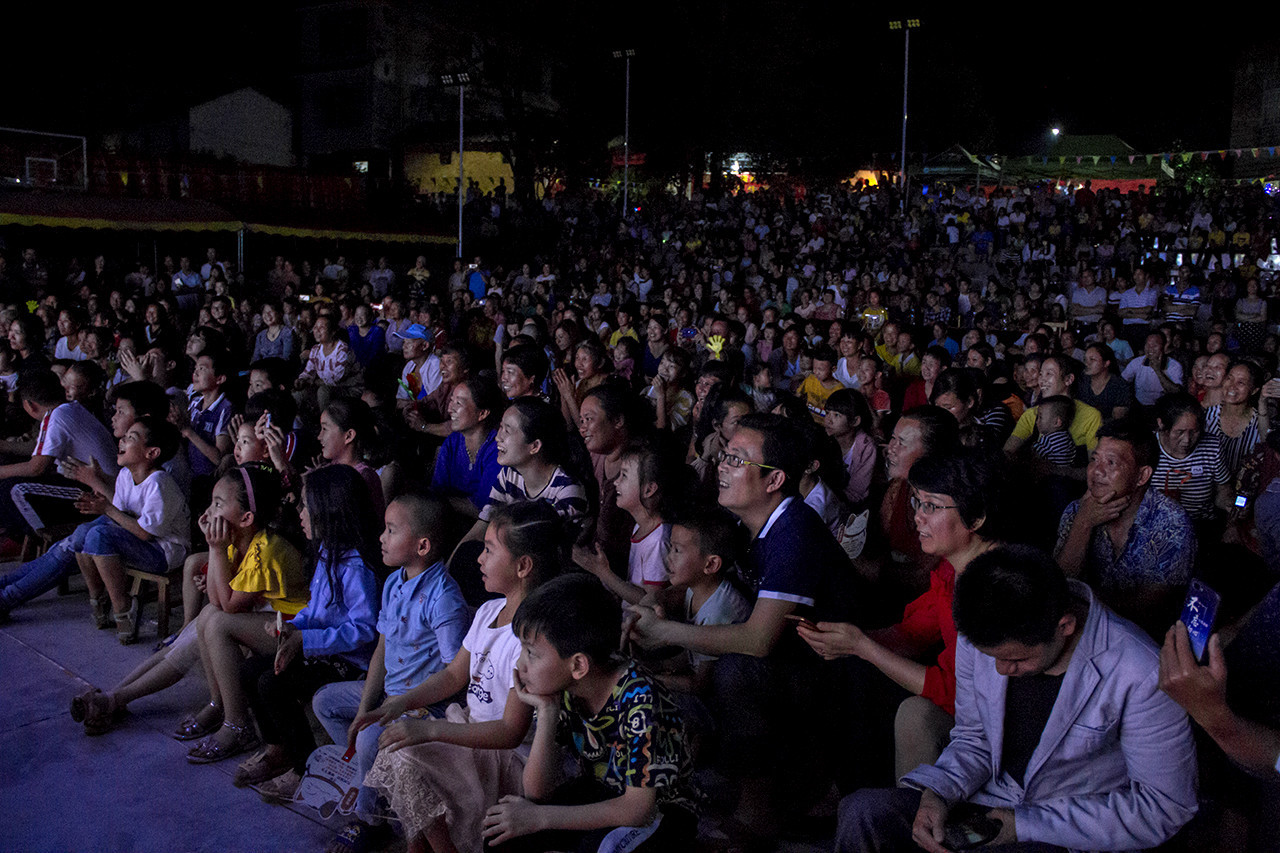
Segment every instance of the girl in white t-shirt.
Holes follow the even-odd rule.
[[[632,533],[626,581],[614,573],[598,543],[590,550],[581,546],[574,547],[574,562],[597,577],[618,597],[631,604],[639,604],[648,592],[666,587],[669,579],[664,559],[670,547],[670,525],[665,522],[664,506],[672,492],[673,473],[656,444],[636,443],[623,451],[616,487],[618,507],[631,515],[635,522]]]
[[[522,775],[527,749],[522,747],[531,728],[532,708],[515,697],[514,671],[522,646],[510,627],[519,604],[535,588],[558,573],[561,561],[556,542],[562,539],[561,521],[549,503],[529,500],[496,507],[485,532],[484,549],[478,561],[486,590],[501,597],[482,603],[455,659],[445,668],[406,693],[387,699],[380,707],[356,718],[352,725],[353,734],[376,721],[388,726],[379,739],[379,753],[363,784],[384,792],[402,823],[410,851],[448,851],[476,849],[485,811],[505,795],[523,795]],[[466,707],[450,704],[443,719],[430,717],[425,709],[466,688]]]

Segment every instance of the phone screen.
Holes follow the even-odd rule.
[[[1202,664],[1207,661],[1206,653],[1209,638],[1213,630],[1220,599],[1219,595],[1212,589],[1197,579],[1193,579],[1190,584],[1182,612],[1181,619],[1187,629],[1192,650],[1198,662]]]

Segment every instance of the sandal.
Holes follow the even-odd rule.
[[[222,724],[223,716],[220,706],[211,701],[206,708],[214,708],[217,712],[210,720],[202,724],[199,718],[205,708],[184,718],[172,735],[175,740],[182,741],[188,741],[203,738],[216,732]]]
[[[239,766],[233,779],[233,784],[237,787],[245,787],[260,784],[283,774],[292,768],[292,761],[278,749],[272,751],[270,747],[264,747]]]
[[[372,825],[359,821],[352,821],[344,827],[326,849],[325,853],[366,853],[371,850],[380,848],[390,836],[390,827],[386,824]]]
[[[129,610],[123,613],[117,613],[113,615],[117,638],[122,645],[129,645],[137,641],[139,630],[139,605],[136,596],[132,601]]]
[[[125,718],[127,714],[127,708],[123,706],[107,709],[108,702],[105,694],[99,694],[90,699],[87,717],[84,722],[84,733],[89,736],[100,736],[117,727]]]
[[[91,609],[92,613],[92,620],[97,629],[102,630],[113,628],[115,623],[112,617],[110,599],[105,594],[98,598],[90,598]]]
[[[187,761],[194,764],[207,764],[219,762],[255,748],[259,745],[259,739],[250,725],[237,726],[228,722],[223,722],[221,728],[229,729],[234,737],[226,746],[218,742],[215,734],[207,737],[189,751]]]
[[[83,723],[89,714],[89,702],[92,696],[101,693],[100,688],[93,688],[73,698],[70,704],[70,715],[74,722]]]

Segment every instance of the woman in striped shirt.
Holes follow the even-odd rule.
[[[1220,439],[1214,435],[1206,435],[1204,410],[1190,393],[1183,392],[1164,396],[1158,401],[1155,413],[1160,456],[1152,477],[1152,484],[1170,498],[1178,502],[1197,525],[1213,521],[1216,507],[1224,512],[1230,510],[1232,498],[1232,478],[1223,456]]]
[[[1230,368],[1223,383],[1223,403],[1206,409],[1205,420],[1205,432],[1220,437],[1225,459],[1233,481],[1244,461],[1269,430],[1269,423],[1266,400],[1280,395],[1275,382],[1266,383],[1269,394],[1264,397],[1261,393],[1265,379],[1261,368],[1251,361],[1238,359]]]

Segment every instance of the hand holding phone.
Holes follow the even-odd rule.
[[[1191,579],[1180,620],[1186,627],[1193,655],[1198,663],[1202,665],[1207,663],[1207,649],[1209,639],[1213,631],[1220,602],[1220,597],[1214,590],[1197,579]]]
[[[819,630],[818,625],[806,617],[796,614],[786,614],[784,618],[793,622],[810,630],[815,631]]]

